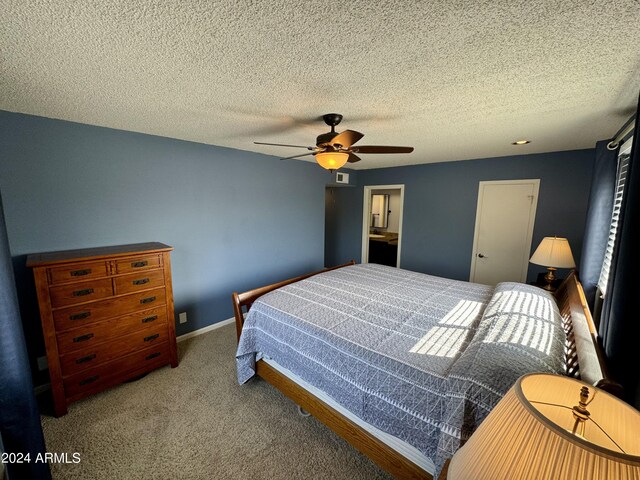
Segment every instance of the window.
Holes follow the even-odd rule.
[[[617,178],[615,190],[615,196],[609,234],[602,267],[597,286],[603,298],[606,293],[616,239],[619,222],[620,213],[623,199],[630,157],[631,146],[634,138],[630,138],[621,146],[618,158],[618,165]]]

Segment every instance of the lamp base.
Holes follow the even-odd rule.
[[[547,267],[548,273],[544,276],[544,280],[548,283],[542,287],[544,289],[551,292],[555,291],[556,289],[553,285],[553,283],[556,279],[555,272],[557,269],[553,267]]]

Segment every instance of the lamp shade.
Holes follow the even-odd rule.
[[[543,239],[530,259],[531,263],[548,267],[561,268],[575,268],[575,262],[567,239],[556,237],[544,237]]]
[[[319,165],[328,170],[336,170],[340,168],[345,165],[349,157],[349,154],[344,152],[322,152],[315,155],[316,160]]]
[[[521,480],[546,479],[560,480],[601,479],[640,479],[640,412],[610,394],[572,378],[548,374],[529,374],[520,378],[491,412],[467,442],[452,458],[448,472],[447,480],[474,479],[517,479]],[[572,408],[578,403],[580,391],[583,386],[589,387],[588,415],[582,436],[571,433],[576,422]]]

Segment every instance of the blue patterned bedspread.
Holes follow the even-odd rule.
[[[267,356],[321,390],[366,422],[409,443],[435,461],[437,470],[468,437],[520,375],[532,371],[562,372],[564,336],[557,308],[550,295],[538,288],[508,282],[494,287],[442,278],[374,264],[347,267],[317,275],[264,295],[254,303],[245,321],[237,352],[238,379],[241,384],[253,377],[256,359]]]

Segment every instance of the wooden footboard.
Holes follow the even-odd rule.
[[[269,285],[241,293],[233,292],[232,297],[235,321],[236,325],[237,337],[238,341],[241,334],[244,321],[244,315],[243,306],[248,311],[255,300],[261,296],[276,289],[302,280],[318,274],[341,268],[348,266],[355,265],[355,259],[349,262],[338,266],[328,268],[315,272],[310,273]]]

